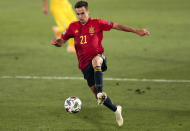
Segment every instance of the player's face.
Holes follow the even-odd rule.
[[[84,7],[80,7],[82,8],[77,8],[75,9],[76,11],[77,16],[79,21],[80,21],[81,24],[86,24],[88,20],[89,16],[89,11]]]

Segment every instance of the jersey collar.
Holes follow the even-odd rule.
[[[80,22],[79,20],[79,23],[80,25],[84,26],[89,23],[91,20],[91,18],[89,17],[87,22],[86,23],[86,24],[82,25]]]

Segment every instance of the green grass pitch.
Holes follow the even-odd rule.
[[[41,0],[6,0],[0,2],[0,107],[0,131],[189,131],[190,127],[190,82],[162,82],[120,81],[104,81],[104,90],[111,98],[113,103],[121,105],[123,108],[124,126],[120,128],[117,126],[113,112],[102,106],[98,106],[94,97],[84,80],[23,79],[3,79],[2,76],[59,76],[82,77],[81,71],[77,67],[77,59],[75,54],[66,52],[66,45],[62,48],[58,48],[51,46],[49,41],[54,37],[51,28],[55,23],[52,15],[45,16],[42,11],[42,4]],[[126,24],[135,28],[146,28],[151,32],[151,36],[141,37],[134,34],[113,30],[104,33],[104,38],[103,43],[108,61],[108,70],[104,73],[104,77],[119,78],[153,79],[176,80],[190,80],[190,39],[189,35],[190,23],[190,19],[189,15],[190,9],[190,1],[186,0],[89,0],[90,15],[93,17],[103,18],[121,24]],[[64,108],[64,100],[70,96],[77,96],[82,100],[83,104],[81,112],[74,114],[67,113]],[[70,0],[73,5],[77,0]]]

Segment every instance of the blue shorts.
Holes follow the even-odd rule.
[[[87,65],[89,66],[87,66],[82,70],[83,76],[84,74],[84,79],[86,79],[89,87],[93,86],[94,84],[95,86],[94,74],[94,70],[92,64],[92,62],[91,62]],[[102,67],[102,72],[106,71],[107,69],[106,59],[105,56],[101,55],[103,54],[98,54],[103,60],[102,66],[101,69]]]

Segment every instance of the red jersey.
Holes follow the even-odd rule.
[[[102,45],[103,33],[103,31],[109,31],[113,26],[113,22],[108,21],[101,19],[95,19],[89,18],[87,23],[84,25],[83,25],[78,21],[71,23],[65,32],[65,33],[62,34],[62,39],[67,40],[70,38],[74,38],[75,43],[75,47],[77,56],[79,63],[79,69],[84,69],[92,60],[97,54],[101,54],[104,53],[104,49]]]

